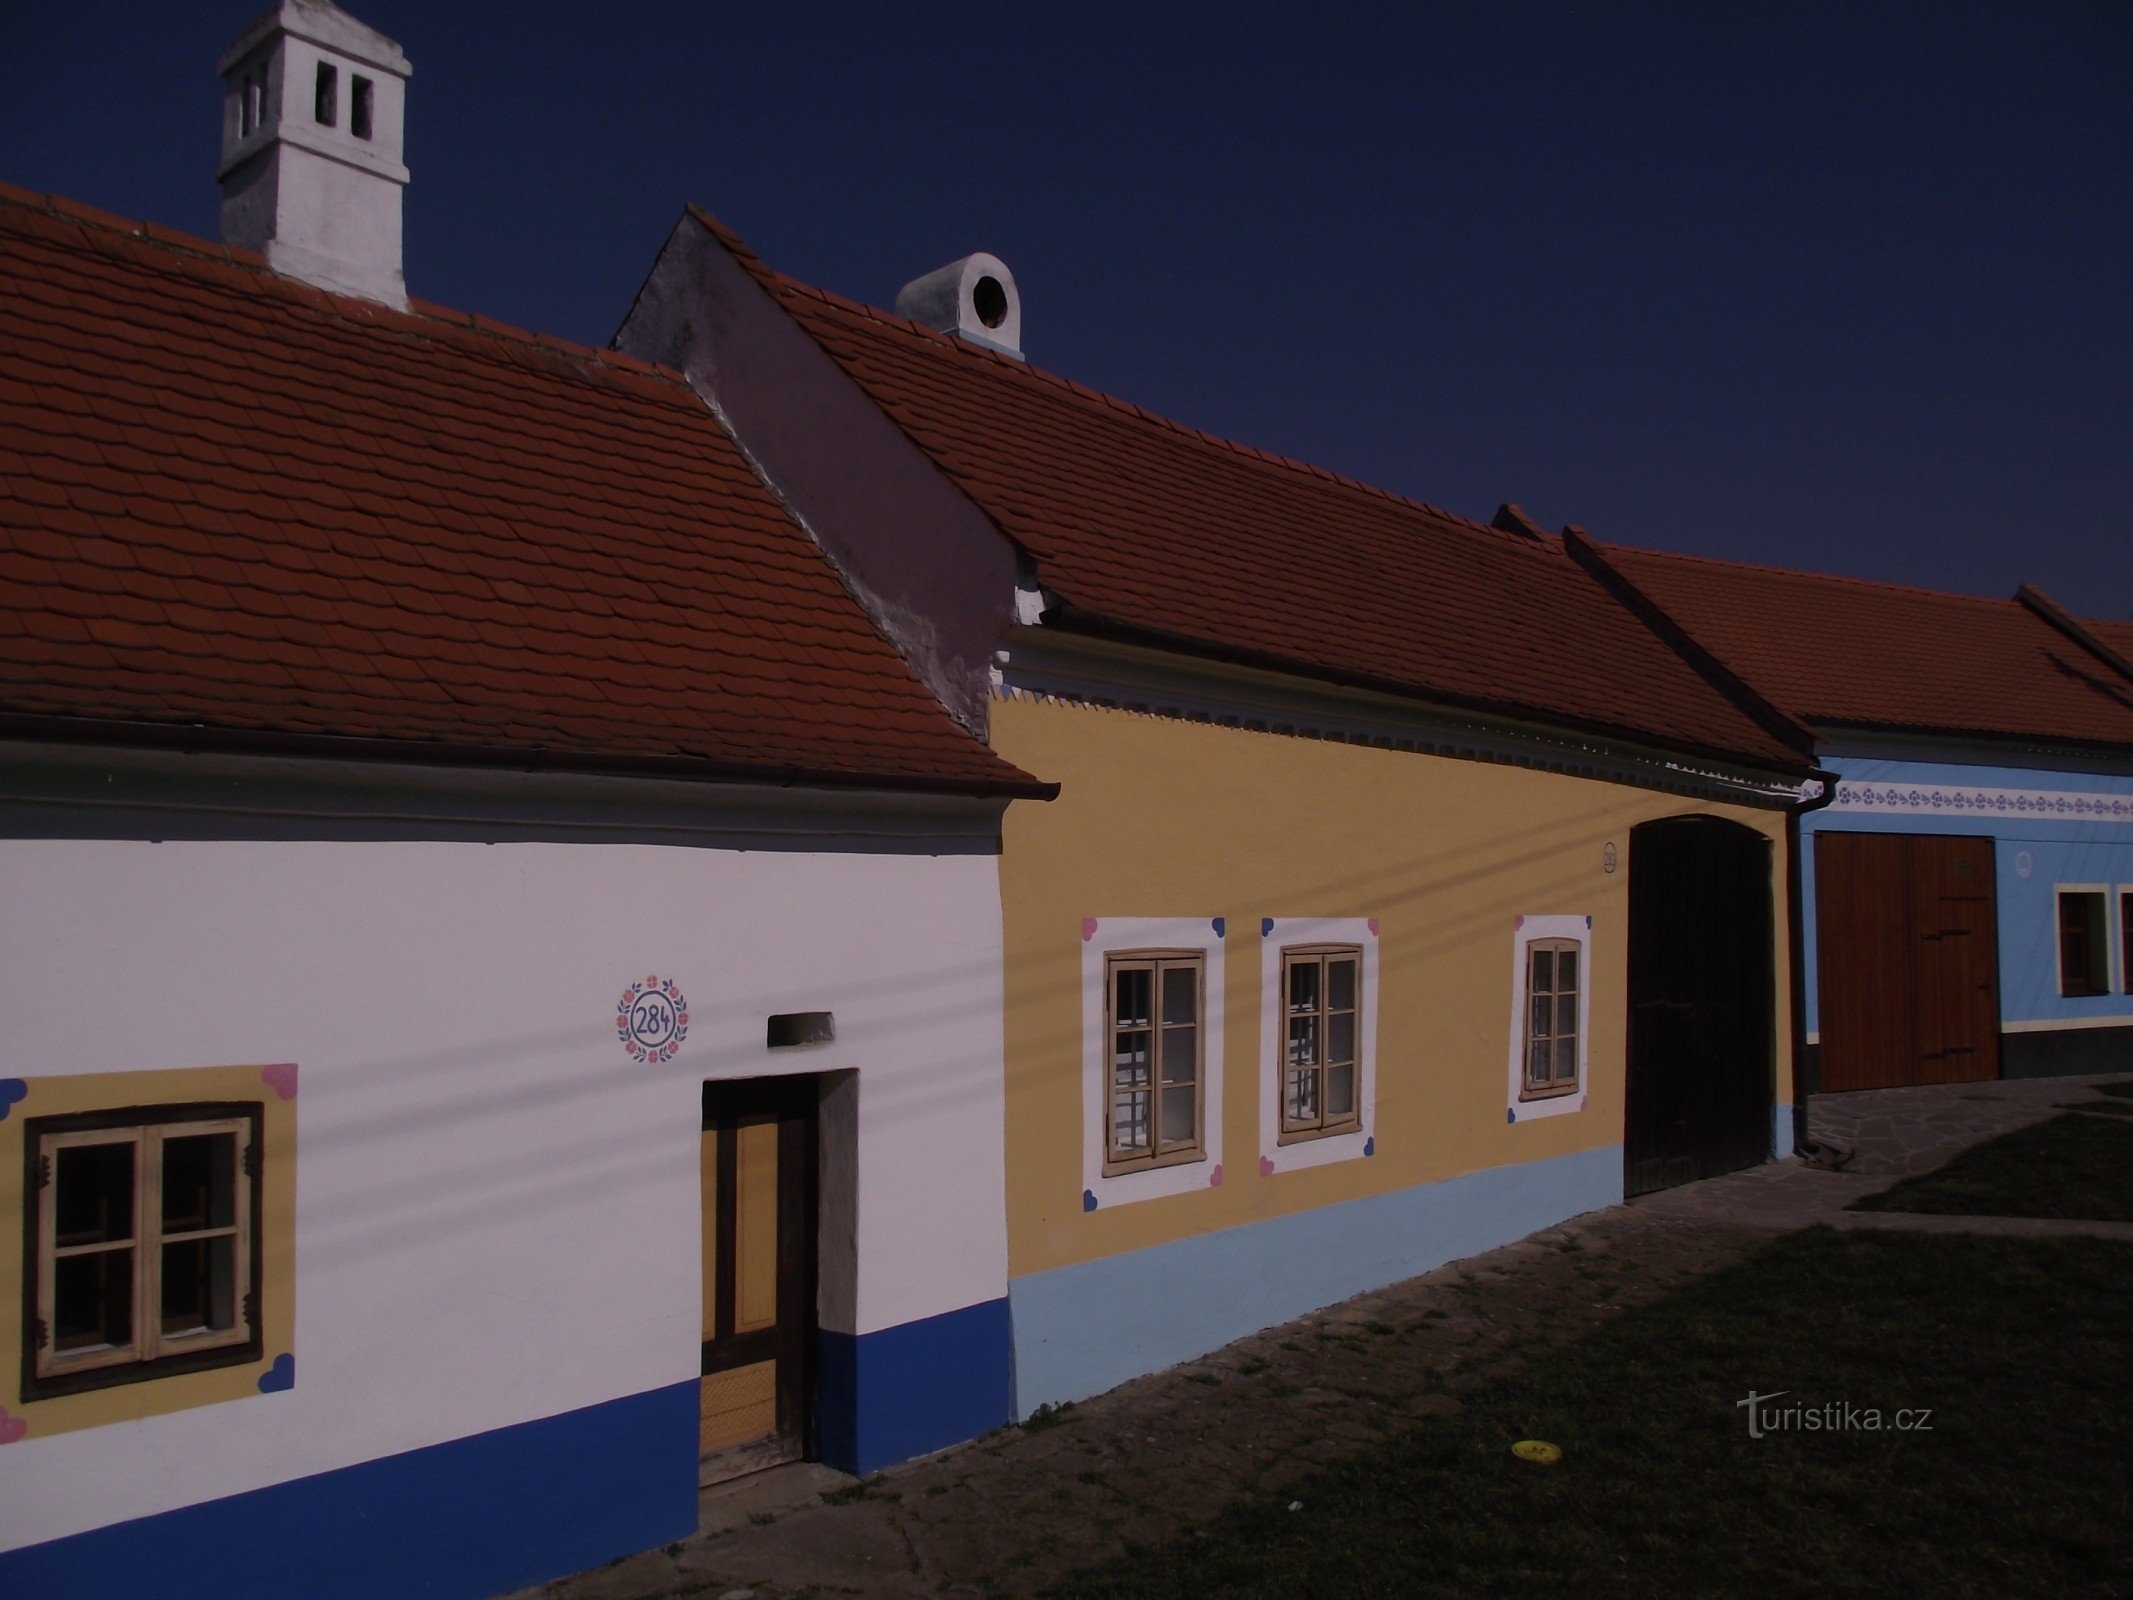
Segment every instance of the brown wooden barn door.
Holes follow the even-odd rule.
[[[1990,838],[1914,836],[1907,841],[1913,924],[1920,952],[1917,966],[1920,1082],[1962,1082],[1998,1077],[1999,1053],[1994,846]]]
[[[700,1482],[710,1483],[803,1457],[808,1447],[809,1354],[812,1347],[815,1126],[815,1083],[809,1076],[704,1084],[701,1154],[703,1275]]]
[[[1833,1091],[1993,1079],[2000,1073],[1997,935],[1994,845],[1988,837],[1819,833],[1815,846],[1821,1087]]]

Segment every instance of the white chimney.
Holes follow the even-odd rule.
[[[907,284],[898,294],[894,309],[900,315],[1022,359],[1020,302],[1013,275],[998,257],[980,251],[953,262]]]
[[[260,250],[274,269],[330,290],[404,307],[407,301],[402,271],[402,190],[410,176],[402,161],[405,82],[412,68],[398,45],[324,0],[283,0],[239,36],[218,64],[226,86],[221,160],[216,173],[223,190],[221,225],[224,242]]]

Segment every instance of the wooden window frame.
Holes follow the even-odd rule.
[[[2119,975],[2121,992],[2133,996],[2133,887],[2121,886],[2116,895],[2118,905]]]
[[[2054,887],[2053,923],[2055,936],[2056,984],[2059,997],[2084,999],[2107,995],[2112,992],[2110,950],[2109,889],[2102,885],[2061,884]],[[2069,987],[2066,905],[2068,901],[2077,898],[2095,902],[2099,912],[2091,929],[2085,932],[2085,940],[2100,934],[2100,950],[2092,942],[2083,987]]]
[[[1520,989],[1521,1042],[1520,1051],[1521,1101],[1550,1100],[1580,1092],[1585,1060],[1584,1007],[1589,968],[1586,940],[1563,936],[1543,936],[1526,941],[1522,947]],[[1550,990],[1554,1029],[1544,1036],[1536,1036],[1533,1028],[1534,956],[1542,952],[1558,953],[1574,952],[1578,959],[1578,985],[1571,990],[1571,1028],[1567,1034],[1561,1028],[1563,990],[1559,982]],[[1569,1079],[1552,1078],[1538,1082],[1532,1074],[1532,1053],[1537,1037],[1544,1037],[1551,1047],[1567,1036],[1573,1043],[1573,1072]]]
[[[1360,944],[1312,944],[1281,949],[1275,1011],[1278,1031],[1274,1044],[1277,1077],[1275,1101],[1279,1125],[1277,1146],[1357,1132],[1362,1128],[1365,960]],[[1318,1117],[1307,1120],[1290,1117],[1289,1076],[1296,1069],[1289,1056],[1289,1031],[1291,1020],[1301,1015],[1290,1004],[1292,968],[1315,963],[1320,968],[1315,1034],[1315,1059],[1308,1070],[1316,1072]],[[1354,1075],[1350,1113],[1334,1119],[1325,1113],[1325,1079],[1330,1064],[1326,1058],[1330,1016],[1349,1013],[1354,1019],[1349,1065]],[[1352,960],[1355,969],[1354,1006],[1336,1011],[1328,1005],[1327,965],[1339,959]]]
[[[1103,1038],[1101,1048],[1103,1135],[1101,1175],[1109,1177],[1205,1160],[1207,1144],[1206,1115],[1207,953],[1197,948],[1108,951],[1104,958]],[[1121,970],[1142,969],[1150,971],[1149,1084],[1151,1134],[1148,1152],[1121,1155],[1117,1140],[1116,1111],[1119,1086],[1115,1075],[1119,1026],[1117,1015],[1117,975]],[[1166,1027],[1183,1027],[1187,1024],[1164,1024],[1161,1013],[1164,972],[1187,968],[1195,973],[1194,1029],[1194,1136],[1188,1141],[1163,1142],[1161,1131],[1162,1089],[1180,1087],[1162,1082],[1162,1035]]]
[[[29,1118],[24,1126],[24,1247],[21,1397],[28,1401],[262,1360],[264,1107],[260,1102],[205,1102],[155,1105]],[[51,1347],[56,1261],[55,1153],[63,1147],[130,1142],[135,1148],[133,1233],[132,1342],[67,1359]],[[161,1211],[161,1148],[167,1138],[231,1131],[238,1139],[233,1223],[225,1228],[187,1230],[166,1239]],[[166,1336],[160,1329],[162,1247],[168,1242],[226,1232],[234,1238],[233,1327],[206,1335]]]

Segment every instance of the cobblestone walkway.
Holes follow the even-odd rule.
[[[2009,1232],[2087,1232],[2129,1238],[2133,1226],[1845,1212],[1850,1202],[1980,1141],[2042,1119],[2087,1094],[2088,1078],[1877,1091],[1814,1101],[1812,1132],[1856,1149],[1849,1169],[1831,1173],[1788,1160],[1636,1200],[1242,1340],[1201,1360],[1131,1383],[1068,1410],[1048,1428],[1012,1427],[857,1485],[819,1468],[796,1468],[706,1493],[704,1530],[693,1540],[528,1592],[545,1600],[646,1600],[667,1596],[770,1600],[800,1595],[884,1597],[1027,1595],[1065,1573],[1207,1520],[1244,1491],[1283,1492],[1318,1466],[1461,1404],[1463,1392],[1684,1281],[1746,1256],[1773,1233],[1815,1224]]]

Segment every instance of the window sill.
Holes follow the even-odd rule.
[[[1207,1159],[1205,1149],[1198,1147],[1169,1152],[1155,1157],[1124,1162],[1105,1161],[1101,1174],[1105,1179],[1202,1162]]]
[[[248,1341],[195,1350],[149,1362],[118,1363],[37,1377],[25,1372],[21,1385],[21,1397],[24,1403],[219,1368],[263,1361],[263,1342],[256,1336]]]
[[[1327,1127],[1284,1130],[1277,1137],[1277,1148],[1281,1147],[1356,1134],[1362,1131],[1361,1119],[1357,1119]]]
[[[1540,1102],[1559,1099],[1578,1093],[1580,1086],[1578,1079],[1540,1089],[1528,1086],[1522,1090],[1519,1097],[1520,1103]]]

